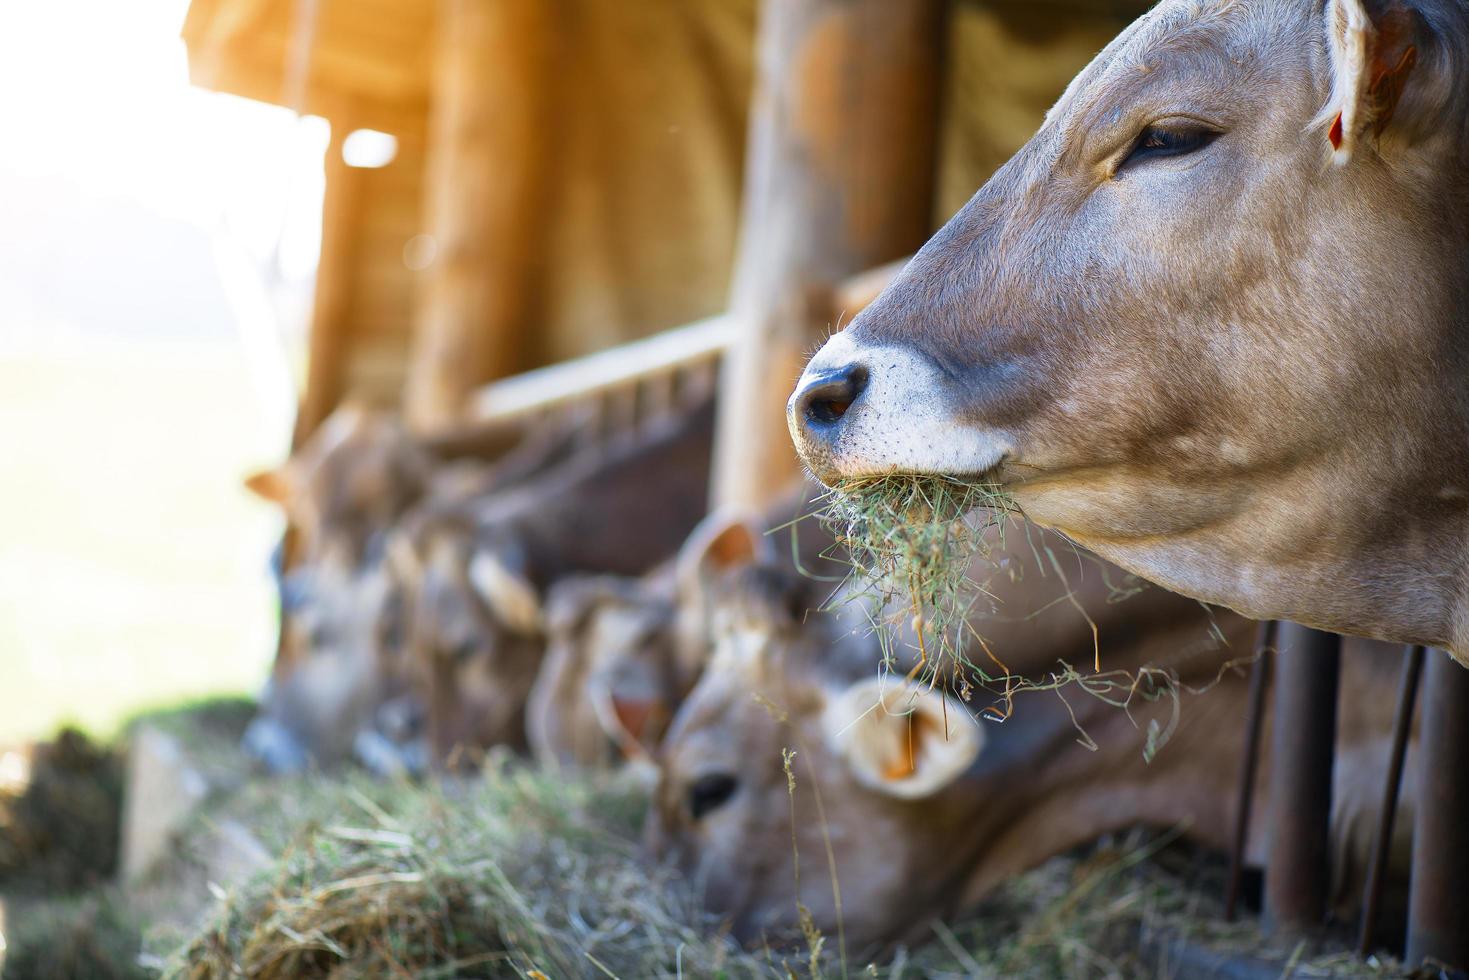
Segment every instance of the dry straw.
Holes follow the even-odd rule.
[[[1221,666],[1213,681],[1198,688],[1184,686],[1173,668],[1147,667],[1135,672],[1102,669],[1098,629],[1068,588],[1065,598],[1092,626],[1094,658],[1081,669],[1059,659],[1043,677],[1017,677],[1004,665],[1005,651],[992,649],[976,627],[993,609],[986,573],[999,573],[998,554],[1006,550],[1006,535],[1020,510],[1002,486],[982,479],[894,474],[841,483],[817,500],[816,516],[835,534],[836,547],[825,556],[850,564],[852,571],[833,603],[860,603],[883,648],[884,669],[904,670],[912,681],[948,689],[969,702],[980,688],[997,697],[982,713],[1001,720],[1009,716],[1019,693],[1072,690],[1126,711],[1162,700],[1172,704],[1166,721],[1149,720],[1144,755],[1149,759],[1168,741],[1179,721],[1182,692],[1203,693],[1228,671],[1244,665],[1249,658],[1234,659]],[[1062,563],[1048,546],[1030,539],[1028,525],[1020,524],[1041,574],[1054,574],[1065,584]],[[1122,601],[1143,588],[1139,582],[1110,583],[1113,594],[1109,601]],[[1078,720],[1078,740],[1090,749],[1096,746]]]
[[[988,558],[996,544],[1003,546],[1006,523],[1017,510],[1003,488],[990,482],[944,477],[896,474],[842,483],[821,498],[818,516],[834,533],[838,547],[854,571],[838,602],[862,601],[892,660],[891,639],[910,627],[918,656],[913,674],[933,684],[949,673],[957,680],[965,667],[966,628],[975,603],[985,596],[984,587],[970,576],[973,563]]]

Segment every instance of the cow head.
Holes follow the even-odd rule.
[[[1004,706],[997,681],[960,699],[938,687],[903,683],[913,652],[899,643],[894,673],[882,674],[882,645],[860,605],[818,614],[830,589],[777,562],[751,562],[726,571],[708,602],[713,654],[659,749],[660,780],[646,831],[653,854],[677,864],[711,908],[727,916],[742,940],[795,928],[798,899],[828,936],[838,928],[827,847],[840,883],[845,934],[854,948],[907,937],[1013,874],[1078,843],[1134,822],[1165,825],[1188,817],[1198,837],[1218,844],[1226,838],[1225,800],[1234,782],[1233,752],[1216,738],[1218,726],[1241,711],[1244,683],[1234,672],[1215,684],[1224,661],[1247,653],[1255,624],[1159,589],[1133,587],[1119,570],[1061,547],[1058,536],[1017,527],[1008,543],[995,542],[1000,574],[978,569],[993,604],[977,610],[974,636],[1021,677],[1044,678],[1064,661],[1086,670],[1096,654],[1129,709],[1070,690],[1017,695],[1008,721],[975,721],[984,708]],[[1161,675],[1141,676],[1145,667],[1170,671],[1183,686],[1215,688],[1181,706],[1182,722],[1158,757],[1145,762],[1142,746],[1151,722],[1168,726],[1174,700],[1141,696]],[[1081,743],[1076,723],[1097,740],[1098,752]],[[799,882],[791,865],[792,840],[800,857]],[[794,752],[790,784],[782,752]],[[969,657],[997,670],[976,648]]]
[[[295,454],[280,466],[248,476],[244,485],[258,496],[281,507],[297,535],[296,564],[331,565],[349,571],[361,566],[382,534],[426,491],[434,466],[433,457],[408,433],[396,416],[350,404],[336,410]]]
[[[553,763],[597,767],[628,759],[645,762],[661,739],[679,704],[695,683],[709,657],[712,603],[727,575],[773,553],[756,517],[747,513],[716,512],[697,525],[674,561],[638,580],[613,576],[578,576],[558,582],[548,593],[548,654],[530,698],[528,728],[532,747],[540,758]]]
[[[523,553],[515,541],[455,521],[436,518],[396,530],[388,544],[389,559],[405,591],[405,642],[417,689],[427,707],[429,739],[435,758],[442,763],[461,751],[473,752],[502,744],[520,748],[525,745],[524,718],[526,699],[540,665],[545,645],[543,616],[539,592],[525,571]]]
[[[397,636],[400,607],[394,585],[382,565],[371,565],[350,573],[330,565],[290,572],[283,584],[282,646],[258,715],[246,733],[245,748],[272,771],[297,771],[311,764],[330,767],[351,755],[356,738],[377,726],[377,711],[387,701],[403,693],[404,687]],[[412,735],[400,727],[394,737],[404,740]]]
[[[660,779],[647,829],[647,844],[655,857],[676,863],[712,910],[728,916],[735,935],[744,941],[794,930],[798,899],[822,929],[836,929],[837,913],[825,854],[829,837],[840,877],[846,934],[860,944],[889,935],[895,908],[904,896],[922,902],[910,859],[929,849],[911,824],[912,815],[943,793],[977,757],[984,738],[968,707],[937,691],[879,677],[880,646],[855,607],[851,615],[822,613],[831,585],[813,581],[783,562],[736,547],[717,572],[704,571],[709,663],[659,749]],[[793,838],[802,863],[799,881],[790,862]]]
[[[529,698],[528,734],[536,756],[551,765],[602,768],[626,759],[642,759],[661,736],[686,685],[678,675],[675,648],[675,606],[667,590],[642,580],[605,576],[588,576],[565,579],[551,588],[547,602],[548,641],[545,661]]]
[[[1034,137],[920,252],[880,298],[812,358],[788,406],[793,440],[812,471],[826,483],[895,471],[983,476],[1005,483],[1027,515],[1158,583],[1256,616],[1289,618],[1340,631],[1447,645],[1469,625],[1454,621],[1469,496],[1469,341],[1459,325],[1469,296],[1469,139],[1469,8],[1441,0],[1165,0],[1115,40],[1071,85]]]

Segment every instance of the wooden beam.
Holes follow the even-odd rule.
[[[504,424],[630,388],[641,387],[655,400],[660,398],[672,405],[672,378],[717,362],[744,332],[734,315],[723,314],[577,359],[524,373],[482,386],[471,396],[467,413],[450,426],[435,429],[435,434],[452,433],[457,438],[477,430],[496,430]],[[835,287],[830,305],[851,317],[862,311],[906,264],[907,258],[853,276]]]
[[[565,363],[528,372],[485,387],[473,396],[469,418],[480,421],[501,420],[543,412],[572,402],[596,397],[720,358],[737,331],[732,317],[723,315],[667,331]]]
[[[345,164],[342,154],[343,140],[354,129],[349,108],[342,111],[333,125],[326,154],[321,249],[315,284],[313,313],[308,340],[307,379],[294,430],[293,448],[301,446],[340,402],[345,384],[345,359],[352,329],[350,321],[351,297],[355,282],[361,209],[362,172]]]
[[[716,504],[762,507],[799,475],[799,465],[785,428],[784,405],[807,354],[837,322],[834,289],[846,277],[914,251],[930,234],[935,178],[945,3],[940,0],[764,0],[759,31],[757,81],[747,159],[743,227],[731,311],[743,323],[743,333],[723,367],[713,495]]]
[[[507,375],[522,367],[526,334],[533,314],[532,281],[545,213],[542,205],[548,161],[550,54],[554,28],[551,5],[539,0],[440,0],[436,64],[427,163],[427,232],[436,241],[437,257],[426,273],[418,307],[404,403],[409,423],[420,430],[451,424],[463,412],[474,389],[488,380]]]

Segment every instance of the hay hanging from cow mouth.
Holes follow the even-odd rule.
[[[906,474],[892,474],[840,483],[819,500],[818,517],[830,528],[853,569],[851,588],[839,601],[866,600],[887,654],[896,628],[907,623],[912,629],[920,657],[913,675],[932,681],[948,668],[957,672],[962,662],[962,635],[971,607],[984,592],[970,577],[972,562],[989,557],[996,543],[988,533],[997,528],[1001,546],[1008,517],[1019,512],[1005,489],[990,480]]]
[[[1097,626],[1069,590],[1064,597],[1091,624],[1094,660],[1086,671],[1059,659],[1040,677],[1016,676],[1002,660],[1006,652],[992,650],[973,624],[988,613],[975,605],[993,600],[983,566],[998,574],[1018,574],[1001,561],[1009,521],[1021,512],[1002,485],[983,479],[893,474],[839,484],[817,499],[814,515],[833,532],[837,546],[825,556],[849,565],[852,571],[827,607],[860,602],[882,647],[884,669],[905,670],[908,680],[944,688],[969,703],[979,687],[998,698],[980,714],[1001,722],[1010,716],[1017,694],[1070,689],[1130,713],[1133,708],[1157,702],[1172,704],[1166,718],[1148,720],[1144,758],[1149,762],[1171,737],[1180,720],[1182,693],[1203,694],[1229,673],[1250,665],[1259,653],[1226,660],[1201,686],[1184,685],[1175,667],[1145,666],[1135,671],[1102,669]],[[1050,547],[1029,542],[1042,574],[1051,571],[1065,584],[1067,578]],[[1080,745],[1097,747],[1068,704]],[[1113,587],[1113,601],[1123,601],[1137,590]],[[1223,642],[1216,626],[1209,635]]]

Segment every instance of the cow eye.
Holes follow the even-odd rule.
[[[1212,143],[1220,135],[1218,131],[1197,123],[1180,123],[1155,124],[1145,127],[1135,140],[1129,153],[1119,166],[1119,170],[1147,160],[1180,156],[1199,151]]]
[[[738,787],[737,780],[732,776],[722,773],[713,773],[699,778],[689,789],[689,810],[694,820],[700,820],[709,813],[724,805],[732,798]]]

